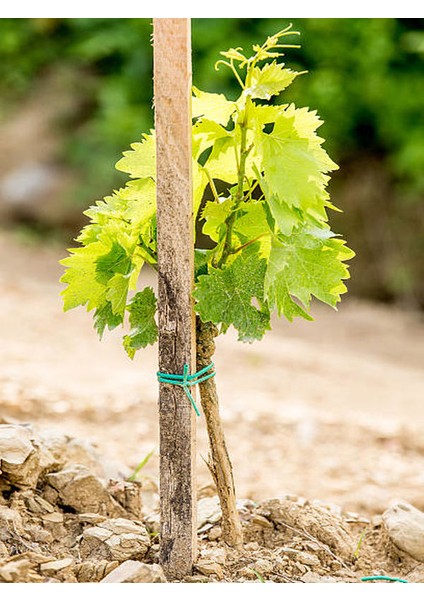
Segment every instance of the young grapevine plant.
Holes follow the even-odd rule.
[[[261,339],[270,327],[270,315],[274,311],[292,321],[296,316],[311,320],[310,308],[313,297],[335,308],[346,288],[344,281],[350,276],[346,262],[355,255],[329,227],[327,211],[333,208],[327,188],[331,172],[338,168],[322,147],[323,139],[316,134],[321,122],[315,111],[280,102],[282,93],[301,73],[289,69],[281,61],[284,37],[295,33],[288,28],[266,39],[262,46],[254,45],[252,56],[246,56],[240,48],[225,51],[215,67],[228,66],[240,86],[240,96],[235,100],[193,88],[192,109],[192,161],[194,216],[204,237],[211,239],[208,249],[195,248],[195,271],[194,306],[201,327],[224,333],[231,325],[237,331],[239,341],[250,342]],[[91,219],[76,239],[79,243],[61,263],[68,268],[60,280],[68,286],[62,291],[65,311],[80,305],[94,312],[94,327],[100,335],[121,325],[127,328],[122,340],[125,350],[132,359],[137,350],[155,342],[158,336],[155,317],[157,302],[152,288],[139,286],[139,276],[144,263],[157,268],[155,188],[155,132],[151,131],[125,153],[115,167],[131,176],[126,185],[84,212]],[[203,200],[207,188],[211,200]]]

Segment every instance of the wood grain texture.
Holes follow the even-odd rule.
[[[191,42],[189,19],[154,19],[154,93],[157,160],[157,218],[159,293],[159,371],[169,373],[182,373],[184,364],[190,364],[191,372],[195,372],[195,323],[192,298],[194,245],[191,170]],[[195,440],[195,414],[183,389],[175,385],[159,384],[161,537],[160,561],[168,578],[177,579],[191,572],[196,553]]]

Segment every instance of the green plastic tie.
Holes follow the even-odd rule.
[[[396,582],[404,583],[408,583],[408,581],[404,579],[401,579],[396,577],[392,577],[380,575],[381,576],[373,576],[363,577],[362,576],[361,581],[365,581],[380,580]]]
[[[201,416],[189,388],[205,381],[215,376],[214,363],[210,364],[194,374],[189,374],[189,365],[185,364],[183,368],[183,374],[171,374],[157,371],[157,378],[160,383],[164,383],[181,386],[184,390],[197,416]]]

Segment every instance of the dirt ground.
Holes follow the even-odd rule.
[[[338,506],[344,511],[356,511],[368,519],[380,514],[397,498],[424,510],[424,322],[421,315],[345,297],[338,312],[316,305],[314,323],[277,321],[263,341],[250,345],[239,344],[231,333],[217,339],[216,370],[224,425],[235,472],[238,497],[258,502],[288,494]],[[154,454],[142,471],[145,476],[157,478],[158,458],[156,347],[141,351],[132,363],[120,347],[120,332],[114,332],[99,343],[91,324],[91,315],[80,309],[63,314],[58,280],[63,270],[57,261],[65,256],[64,247],[41,245],[7,232],[0,233],[0,314],[1,332],[0,355],[0,417],[11,423],[28,423],[73,435],[93,443],[111,472],[127,476],[152,449]],[[203,417],[198,418],[198,486],[212,483],[202,458],[208,454]],[[155,282],[148,272],[144,280]]]
[[[382,510],[393,497],[401,497],[424,508],[424,323],[421,316],[345,297],[338,312],[316,306],[314,323],[277,321],[263,341],[250,345],[238,343],[231,333],[217,339],[216,367],[223,419],[235,471],[238,496],[261,500],[288,492],[339,504],[348,510],[360,510],[370,514]],[[157,417],[156,346],[143,351],[131,362],[120,347],[120,331],[107,335],[100,343],[84,308],[62,313],[59,278],[63,270],[58,261],[66,250],[19,242],[19,238],[3,233],[0,238],[0,259],[1,295],[0,396],[3,416],[60,429],[94,442],[106,458],[121,463],[123,468],[133,468],[151,449],[157,449]],[[199,486],[210,481],[201,457],[208,453],[203,417],[198,419]],[[157,451],[145,469],[147,475],[157,474]]]

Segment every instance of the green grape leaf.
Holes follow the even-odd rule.
[[[127,309],[129,312],[129,321],[131,328],[130,333],[123,338],[123,345],[129,357],[133,359],[137,350],[145,347],[156,342],[158,337],[158,331],[155,316],[157,305],[157,301],[154,293],[152,287],[146,287],[141,292],[137,292],[128,304]]]
[[[251,115],[252,127],[256,128],[258,132],[262,132],[265,125],[270,124],[274,125],[275,122],[289,105],[259,105],[252,103],[250,110]]]
[[[259,179],[262,191],[263,191],[271,214],[274,220],[277,224],[280,232],[285,235],[290,235],[297,226],[302,223],[305,217],[302,213],[302,211],[295,206],[291,206],[280,200],[279,196],[271,192],[268,184],[268,180],[261,176]]]
[[[270,233],[269,227],[266,218],[264,207],[264,202],[256,200],[251,200],[248,202],[243,203],[237,213],[237,218],[234,225],[234,230],[238,235],[241,241],[244,242],[255,238],[261,235]]]
[[[208,271],[208,266],[209,256],[210,252],[208,250],[196,248],[194,251],[194,277],[196,282],[200,275],[207,275]]]
[[[240,132],[238,127],[234,131],[228,132],[226,136],[215,140],[211,151],[205,163],[204,168],[207,172],[210,178],[221,180],[230,184],[236,184],[238,181],[238,171],[237,156],[240,146]],[[245,177],[250,178],[254,177],[253,160],[257,156],[252,151],[247,158],[245,166]],[[249,131],[247,136],[248,146],[253,142],[253,132]]]
[[[289,118],[294,116],[294,126],[300,138],[306,138],[311,141],[315,141],[319,144],[325,141],[317,135],[316,130],[324,123],[319,117],[316,110],[312,111],[305,107],[300,108],[296,108],[292,102],[285,110],[285,115]],[[338,167],[333,163],[334,168]]]
[[[235,150],[237,146],[237,138],[233,135],[228,135],[224,138],[221,138],[215,141],[212,151],[205,164],[205,169],[212,179],[218,179],[234,185],[238,179],[238,171]]]
[[[301,138],[295,124],[295,115],[282,113],[275,123],[273,131],[269,134],[263,133],[259,134],[263,154],[262,163],[265,187],[264,191],[275,219],[281,230],[289,234],[287,223],[284,219],[288,212],[283,206],[282,213],[278,209],[278,204],[286,204],[290,209],[294,207],[299,209],[305,214],[318,221],[327,221],[326,209],[329,196],[326,189],[329,178],[325,173],[338,168],[321,147],[317,136],[313,138],[313,144],[309,138]],[[298,120],[302,121],[300,113]],[[293,211],[289,211],[294,216]]]
[[[238,170],[236,154],[239,149],[241,138],[240,131],[238,127],[230,131],[227,130],[215,122],[205,119],[194,125],[193,130],[194,142],[193,153],[199,160],[207,149],[209,153],[206,159],[202,163],[210,178],[217,179],[233,184],[237,183],[238,179]],[[246,164],[246,176],[251,178],[254,174],[249,159]],[[254,141],[253,136],[253,132],[248,131],[248,138],[249,145]]]
[[[125,249],[119,242],[113,241],[111,247],[108,252],[98,257],[96,261],[97,280],[105,285],[109,283],[110,279],[117,273],[127,275],[131,268],[131,259],[128,255]]]
[[[106,327],[110,330],[112,330],[118,326],[123,323],[123,318],[121,314],[116,314],[113,312],[111,302],[107,301],[104,305],[96,309],[93,319],[94,319],[94,327],[98,334],[100,339],[102,339]]]
[[[123,316],[125,310],[129,288],[130,274],[125,274],[117,273],[108,281],[108,289],[106,295],[106,299],[110,302],[112,311],[114,314]]]
[[[124,152],[122,157],[115,165],[116,169],[127,173],[133,178],[156,178],[156,157],[155,136],[153,131],[151,134],[143,134],[143,141],[131,144],[132,150]]]
[[[208,119],[204,119],[197,122],[193,127],[193,167],[192,171],[193,175],[193,196],[194,214],[197,215],[203,196],[206,187],[210,179],[214,178],[217,174],[222,179],[229,177],[232,182],[236,182],[236,167],[234,151],[234,143],[231,136],[227,130],[217,123]],[[227,151],[230,146],[231,149],[225,156],[220,154]],[[209,153],[208,157],[205,162],[204,154]],[[228,166],[228,158],[230,158],[230,163]],[[210,165],[207,163],[210,159]],[[206,163],[206,167],[202,166]]]
[[[85,245],[101,239],[121,241],[126,248],[130,252],[139,235],[149,231],[156,215],[156,190],[154,181],[150,179],[138,179],[127,182],[126,186],[116,191],[110,196],[92,206],[83,213],[89,217],[91,222],[82,229],[77,241]]]
[[[213,241],[218,242],[225,227],[225,220],[231,212],[233,204],[232,198],[228,198],[219,203],[210,201],[206,203],[202,213],[202,217],[205,221],[202,230],[204,234],[210,237]]]
[[[208,183],[208,178],[205,171],[199,164],[197,161],[193,160],[192,172],[193,198],[193,206],[194,218],[196,218],[202,201],[205,189]]]
[[[348,266],[343,262],[353,257],[354,253],[346,246],[343,240],[335,239],[330,231],[326,229],[318,230],[310,229],[306,232],[297,232],[287,237],[273,238],[265,280],[265,297],[268,301],[271,308],[277,307],[279,315],[284,314],[290,322],[294,316],[301,316],[310,320],[309,310],[312,296],[333,307],[340,301],[340,295],[347,291],[343,281],[349,278]],[[293,298],[297,299],[303,306],[295,302]]]
[[[220,94],[204,92],[195,87],[193,87],[194,96],[192,98],[192,118],[205,117],[222,125],[225,126],[236,109],[235,103],[227,99],[224,94]]]
[[[140,230],[150,226],[151,221],[155,215],[156,211],[156,187],[153,179],[140,179],[128,182],[125,188],[119,190],[119,196],[122,201],[123,207],[122,214],[122,218],[131,222],[132,227],[136,227]],[[114,216],[117,217],[116,213]]]
[[[261,257],[268,258],[271,245],[271,232],[264,206],[264,202],[260,201],[251,200],[242,205],[241,209],[237,213],[237,217],[233,229],[234,233],[243,245],[258,238],[259,252]]]
[[[244,90],[244,94],[256,98],[269,100],[272,96],[277,95],[291,84],[300,73],[292,71],[286,68],[280,63],[273,62],[265,64],[262,68],[254,67],[251,72],[251,83],[249,87]]]
[[[98,279],[97,264],[97,260],[107,252],[108,248],[101,242],[94,242],[85,247],[69,249],[70,256],[61,260],[59,263],[68,268],[59,280],[68,285],[61,293],[64,303],[64,310],[67,311],[78,306],[87,306],[88,311],[103,305],[106,299],[107,286]]]
[[[225,331],[231,324],[238,332],[238,339],[242,341],[251,342],[262,338],[265,332],[270,329],[270,316],[267,304],[264,300],[264,280],[266,268],[266,261],[258,256],[257,249],[252,246],[247,250],[239,254],[232,263],[221,270],[209,266],[209,275],[200,275],[193,295],[196,301],[195,310],[204,322],[211,321],[216,324],[221,324]]]
[[[192,148],[193,157],[197,160],[203,152],[209,148],[211,148],[216,141],[222,138],[226,138],[229,134],[227,130],[219,124],[212,120],[204,118],[200,121],[198,121],[193,125],[192,132],[193,139]]]

